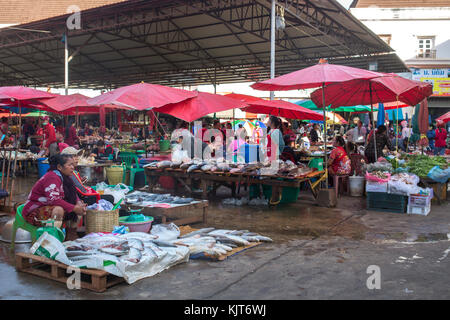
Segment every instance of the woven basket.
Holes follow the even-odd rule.
[[[98,232],[112,232],[115,226],[119,226],[119,209],[115,209],[117,210],[110,211],[87,210],[86,215],[86,229],[87,233]]]

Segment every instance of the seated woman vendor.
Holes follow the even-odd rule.
[[[86,205],[78,197],[76,189],[71,178],[74,168],[73,158],[71,156],[58,154],[49,158],[50,168],[46,174],[35,184],[30,193],[23,209],[22,214],[25,220],[29,223],[35,226],[42,226],[41,221],[52,219],[55,220],[55,226],[58,227],[65,225],[67,232],[66,240],[73,240],[77,238],[76,228],[79,216],[84,216],[86,213]]]
[[[109,200],[109,202],[114,203],[114,197],[111,195],[101,195],[96,191],[90,187],[84,185],[89,180],[85,177],[82,177],[78,171],[74,170],[71,178],[78,193],[78,195],[83,201],[89,205],[91,205],[97,202],[101,199]],[[73,147],[68,147],[61,151],[61,155],[67,155],[73,157],[74,168],[77,168],[78,164],[79,156],[82,150],[78,150]]]
[[[328,168],[330,176],[341,175],[346,175],[350,174],[351,170],[351,162],[344,147],[345,147],[345,141],[342,136],[336,136],[333,142],[333,146],[335,147],[332,151],[328,160]]]
[[[100,157],[108,157],[108,156],[113,154],[114,151],[112,146],[110,145],[105,145],[105,144],[103,140],[99,140],[97,143],[97,147],[92,150],[92,152],[91,156]]]

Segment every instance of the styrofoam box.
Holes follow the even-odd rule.
[[[386,193],[388,189],[388,183],[379,183],[370,181],[366,181],[366,192],[384,192]]]
[[[424,207],[418,206],[412,206],[408,205],[407,208],[407,214],[415,214],[427,216],[430,213],[431,209],[431,204],[429,205]]]

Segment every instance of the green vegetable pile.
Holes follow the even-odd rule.
[[[443,157],[436,156],[432,157],[425,155],[413,155],[408,157],[408,160],[406,166],[409,167],[409,172],[413,173],[420,177],[426,177],[429,172],[434,166],[438,166],[442,169],[446,169],[448,166],[447,160]]]

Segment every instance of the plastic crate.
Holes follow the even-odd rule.
[[[418,206],[408,205],[407,209],[407,213],[410,214],[415,214],[427,216],[431,210],[431,203],[430,203],[426,206]]]
[[[394,194],[389,194],[386,192],[367,192],[367,210],[387,212],[402,213],[406,213],[407,207],[408,197],[406,196]]]
[[[299,195],[300,189],[301,188],[293,187],[282,187],[282,195],[280,203],[293,203],[297,201]],[[272,195],[272,186],[263,185],[263,192],[264,196],[268,199],[270,199]],[[275,199],[275,201],[277,200],[279,199]]]

